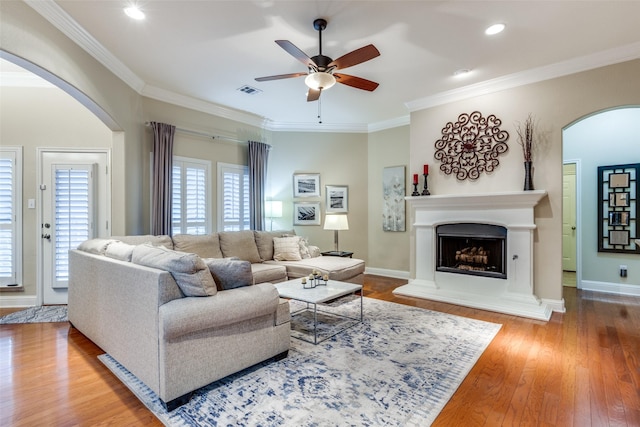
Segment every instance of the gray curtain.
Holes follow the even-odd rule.
[[[154,138],[153,155],[152,176],[152,203],[151,210],[152,214],[151,231],[152,235],[172,235],[172,219],[171,215],[172,203],[172,177],[173,155],[173,147],[175,131],[175,126],[163,123],[151,122]]]
[[[250,213],[250,226],[252,230],[265,230],[264,212],[265,185],[267,174],[268,157],[271,146],[262,142],[249,141],[248,146],[249,168]]]

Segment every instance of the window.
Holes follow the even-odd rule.
[[[172,193],[172,234],[191,234],[200,235],[210,233],[210,203],[208,195],[210,194],[209,186],[210,180],[210,162],[201,160],[174,156],[173,161]]]
[[[0,285],[21,284],[22,280],[22,214],[21,210],[22,202],[22,147],[0,147]]]
[[[250,230],[249,187],[248,166],[218,163],[218,231],[231,231]]]

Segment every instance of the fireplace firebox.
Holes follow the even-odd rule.
[[[506,264],[506,243],[507,231],[505,227],[489,224],[467,223],[457,223],[455,224],[444,224],[436,227],[437,248],[436,253],[436,271],[507,279]]]

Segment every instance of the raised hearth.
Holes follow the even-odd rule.
[[[483,193],[459,195],[440,195],[406,198],[410,209],[412,227],[411,246],[411,278],[407,284],[396,289],[395,294],[429,299],[537,319],[549,320],[553,308],[543,302],[535,295],[533,275],[533,236],[536,226],[534,220],[534,207],[547,193],[543,190],[496,193]],[[472,224],[495,225],[506,229],[504,264],[504,274],[499,276],[459,274],[438,267],[438,246],[437,227],[446,224]]]

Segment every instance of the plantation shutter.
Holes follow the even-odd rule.
[[[173,234],[208,234],[208,202],[207,198],[208,190],[208,175],[209,163],[191,161],[180,158],[174,158],[173,175],[172,223]]]
[[[54,275],[53,288],[66,288],[68,284],[69,271],[68,250],[76,249],[81,242],[94,237],[93,226],[94,219],[93,195],[93,171],[96,165],[55,165],[54,170],[55,194],[54,219],[54,230],[51,234],[55,250],[54,257]]]
[[[249,205],[250,201],[249,192],[248,168],[244,166],[223,164],[219,166],[219,179],[222,187],[219,192],[222,196],[222,200],[218,201],[222,208],[220,214],[221,223],[218,228],[223,231],[233,231],[246,230],[250,229],[250,216]]]
[[[15,251],[17,244],[16,240],[18,219],[16,213],[16,170],[15,153],[2,151],[0,154],[0,284],[14,284],[18,282],[17,273],[17,255]]]

